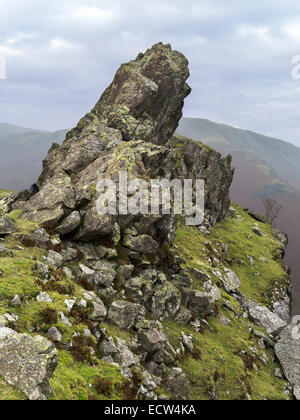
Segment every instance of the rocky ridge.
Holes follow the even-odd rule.
[[[237,225],[245,217],[230,206],[229,189],[233,175],[230,157],[225,158],[203,144],[194,142],[174,134],[182,113],[183,101],[190,91],[186,81],[189,75],[187,59],[168,45],[157,44],[133,61],[121,66],[112,83],[95,106],[68,135],[61,146],[53,144],[43,164],[43,171],[35,187],[18,195],[6,195],[0,202],[3,213],[0,222],[0,235],[4,240],[0,247],[0,257],[11,260],[24,249],[37,249],[33,270],[36,305],[43,305],[43,326],[28,327],[38,341],[46,339],[34,334],[44,332],[66,359],[68,351],[76,361],[87,362],[97,370],[99,363],[119,369],[133,398],[152,399],[191,399],[190,379],[183,369],[185,356],[198,361],[201,352],[191,331],[198,335],[211,328],[208,319],[217,317],[221,307],[234,316],[220,315],[219,322],[224,326],[246,319],[245,329],[260,340],[261,350],[241,349],[237,357],[243,361],[246,370],[259,369],[259,363],[266,366],[270,363],[265,348],[274,346],[283,367],[290,354],[280,355],[285,336],[289,299],[286,276],[278,280],[278,285],[267,306],[248,298],[241,290],[244,286],[231,266],[237,261],[229,261],[230,245],[211,240],[216,223],[232,217]],[[118,174],[126,170],[130,179],[141,178],[149,183],[152,178],[205,179],[205,220],[202,226],[186,229],[179,218],[169,215],[112,215],[100,216],[97,212],[97,182],[101,177],[119,182]],[[7,360],[5,337],[9,326],[11,339],[28,341],[24,352],[31,351],[30,339],[12,332],[22,324],[14,310],[4,314],[3,345],[0,349],[0,375],[6,379],[5,364]],[[192,234],[205,240],[198,251],[201,267],[187,262],[175,241],[178,235]],[[276,252],[270,259],[282,259],[285,242],[282,235],[273,236],[252,219],[253,223],[248,235],[248,241],[268,239]],[[31,400],[49,398],[49,389],[42,394],[36,393],[36,385],[29,380],[30,372],[25,374],[28,383],[21,387],[18,381],[6,381],[22,390]],[[54,355],[47,358],[44,380],[47,386],[57,363]],[[21,308],[29,298],[25,296],[14,295],[8,305],[12,308]],[[98,377],[95,387],[108,397],[114,392],[102,377],[100,386]],[[298,376],[284,368],[286,377],[294,387],[297,398]],[[167,332],[173,329],[181,331],[175,345]],[[218,399],[216,387],[210,385],[207,398]],[[244,397],[251,398],[250,388],[245,385]],[[54,349],[45,340],[46,355]],[[19,229],[23,219],[31,229]],[[10,249],[10,241],[17,241],[17,250]],[[19,361],[16,357],[12,362],[18,371]],[[256,265],[253,257],[249,257],[250,266]],[[3,282],[7,278],[3,268]],[[254,276],[262,277],[258,270]]]

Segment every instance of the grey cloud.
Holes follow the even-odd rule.
[[[0,54],[5,55],[7,62],[7,80],[0,80],[0,108],[2,121],[45,129],[58,129],[72,126],[92,107],[111,80],[120,63],[133,58],[141,51],[159,41],[170,42],[173,47],[183,52],[190,60],[192,95],[186,100],[185,115],[207,118],[279,137],[300,145],[300,131],[298,113],[300,97],[300,82],[291,79],[291,57],[300,53],[300,32],[287,33],[286,29],[300,22],[300,5],[298,1],[256,0],[245,2],[238,0],[155,0],[144,2],[133,0],[54,0],[46,3],[39,0],[17,0],[10,3],[0,0]]]

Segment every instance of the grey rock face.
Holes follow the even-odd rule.
[[[137,139],[158,144],[164,144],[174,133],[181,117],[184,98],[189,94],[191,90],[186,81],[189,76],[188,62],[184,56],[177,51],[173,51],[169,45],[160,44],[155,45],[143,54],[139,54],[136,60],[122,65],[118,71],[112,83],[103,94],[99,101],[89,115],[85,117],[81,123],[80,129],[86,125],[91,117],[95,117],[108,126],[120,130],[125,140],[133,140]]]
[[[286,298],[279,301],[274,302],[273,306],[274,310],[275,315],[276,314],[287,323],[289,323],[291,315],[291,302],[288,296]]]
[[[108,312],[107,318],[109,322],[117,326],[121,329],[129,329],[137,325],[144,319],[146,311],[144,307],[140,305],[131,303],[126,301],[115,301],[111,306]]]
[[[51,395],[51,390],[49,381],[58,363],[58,354],[52,343],[40,336],[36,336],[32,337],[26,334],[18,334],[14,331],[5,328],[0,330],[0,375],[5,379],[7,383],[16,387],[20,390],[31,400],[47,400]]]
[[[167,388],[172,392],[176,400],[188,400],[190,397],[189,385],[186,377],[181,370],[182,369],[178,369],[174,368],[170,373],[168,377],[167,376],[166,384]]]
[[[299,390],[300,388],[300,330],[299,325],[288,325],[281,333],[278,341],[275,345],[275,352],[280,362],[284,372],[285,376],[294,388],[294,393],[296,398],[300,400]]]
[[[157,328],[154,328],[154,329],[146,331],[141,330],[138,334],[139,343],[140,343],[143,349],[149,353],[153,353],[158,351],[161,350],[164,345],[167,341],[167,339],[164,333]]]
[[[146,254],[150,254],[154,252],[158,249],[159,245],[159,243],[153,240],[151,236],[147,235],[143,235],[141,236],[135,237],[128,235],[127,234],[124,238],[123,244],[127,247],[134,251],[141,252],[139,253]]]

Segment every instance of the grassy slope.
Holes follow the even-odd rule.
[[[273,353],[267,349],[269,360],[268,367],[256,360],[258,371],[246,369],[240,352],[245,350],[251,353],[251,346],[257,346],[257,340],[250,336],[249,329],[250,321],[241,317],[237,320],[230,311],[223,309],[221,301],[218,305],[219,316],[209,318],[210,329],[205,329],[201,334],[196,332],[190,327],[183,327],[170,320],[165,323],[166,334],[175,348],[179,347],[179,338],[182,331],[193,335],[196,347],[199,351],[198,357],[191,356],[178,360],[178,364],[188,376],[191,384],[191,397],[195,399],[210,399],[214,389],[220,399],[246,399],[248,393],[255,399],[284,399],[284,381],[274,377],[274,371],[278,365],[272,362]],[[270,226],[262,224],[261,229],[267,235],[263,238],[256,237],[248,238],[254,221],[236,205],[236,216],[227,218],[225,222],[218,224],[210,237],[204,235],[194,228],[181,227],[178,231],[176,245],[190,266],[212,273],[212,269],[207,263],[207,241],[211,241],[213,245],[222,242],[228,243],[230,249],[228,262],[238,274],[242,282],[242,291],[247,297],[255,298],[260,302],[268,304],[268,293],[272,288],[275,278],[283,283],[287,280],[281,263],[271,258],[277,245],[270,233]],[[40,303],[33,299],[42,289],[36,282],[33,269],[36,258],[41,259],[44,252],[36,248],[15,249],[18,243],[12,236],[6,239],[5,245],[15,252],[15,258],[4,258],[0,260],[0,267],[4,274],[0,281],[0,315],[8,312],[17,314],[19,318],[18,325],[20,332],[28,333],[28,329],[35,327],[40,329],[39,334],[45,334],[50,326],[43,321],[42,312],[47,307],[64,312],[72,321],[73,327],[69,328],[60,322],[55,324],[63,334],[63,341],[69,341],[74,333],[83,331],[86,326],[68,315],[64,301],[67,297],[56,292],[48,292],[54,302],[50,304]],[[90,399],[123,399],[125,381],[117,367],[98,361],[98,366],[91,366],[90,362],[77,362],[70,353],[60,350],[60,360],[51,382],[53,390],[53,399],[85,400]],[[0,399],[24,399],[24,395],[0,380]],[[61,277],[60,284],[70,289],[70,293],[80,299],[83,295],[83,289],[77,284]],[[20,232],[32,231],[36,226],[32,223],[23,221],[17,218],[18,212],[10,215],[15,218]],[[131,334],[103,323],[103,327],[107,329],[110,335],[128,339]],[[26,303],[19,308],[10,308],[10,301],[15,294],[19,294]],[[95,379],[99,378],[109,385],[109,392],[104,386],[103,391],[95,386]],[[223,300],[228,299],[242,316],[240,309],[232,298],[223,291]],[[255,268],[250,268],[247,262],[247,255],[253,256],[257,262]],[[218,319],[221,314],[231,321],[230,326],[224,326]],[[252,275],[254,270],[258,270],[262,273],[260,279]],[[260,256],[268,258],[267,263],[262,265],[259,261]],[[195,287],[201,287],[200,283],[195,283]]]
[[[249,393],[253,399],[285,399],[284,390],[284,381],[275,378],[274,372],[278,365],[272,362],[274,353],[270,350],[264,350],[269,359],[268,365],[264,366],[258,359],[262,354],[262,350],[256,357],[256,363],[258,370],[246,368],[240,353],[245,350],[252,355],[251,347],[258,348],[257,341],[249,332],[249,326],[253,326],[249,319],[243,319],[241,308],[224,290],[222,301],[218,303],[219,316],[208,318],[211,330],[205,329],[203,333],[199,334],[189,327],[184,328],[173,322],[166,322],[167,334],[174,346],[178,345],[178,338],[182,330],[189,334],[193,334],[201,355],[199,361],[191,356],[179,363],[190,380],[192,389],[192,398],[204,400],[210,398],[214,389],[219,399],[246,399]],[[265,235],[263,239],[251,233],[254,222],[242,209],[235,205],[236,217],[229,217],[223,222],[215,226],[211,236],[205,236],[196,229],[191,227],[181,227],[177,233],[176,243],[181,253],[187,261],[188,265],[208,273],[216,284],[219,284],[212,272],[212,268],[206,262],[209,255],[206,245],[208,241],[214,246],[222,242],[229,245],[229,255],[226,262],[239,276],[242,284],[241,291],[246,297],[254,299],[263,304],[270,305],[270,292],[274,287],[275,280],[284,287],[288,279],[281,262],[273,259],[273,255],[278,246],[271,234],[271,226],[261,224],[260,228]],[[226,300],[230,300],[232,305],[240,315],[239,320],[221,304]],[[231,321],[230,326],[224,326],[219,319],[222,315]],[[255,260],[255,267],[250,266],[247,256],[252,256]],[[260,257],[268,258],[267,263],[261,263]],[[262,274],[259,278],[253,274],[258,271]],[[194,287],[202,286],[196,281]],[[252,236],[249,240],[248,235]]]

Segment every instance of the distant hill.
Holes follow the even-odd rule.
[[[49,148],[53,142],[61,142],[64,138],[67,130],[63,130],[55,132],[50,132],[20,127],[8,124],[0,123],[0,184],[2,188],[6,188],[12,190],[21,190],[26,188],[32,184],[37,178],[41,171],[42,160],[46,155]]]
[[[192,118],[183,118],[177,132],[182,135],[204,142],[223,154],[231,154],[233,158],[233,166],[237,169],[231,189],[231,196],[233,200],[246,207],[250,207],[258,211],[263,212],[262,197],[267,195],[276,199],[282,206],[282,212],[277,223],[279,228],[289,233],[290,244],[287,251],[287,262],[292,270],[294,293],[297,299],[294,310],[299,314],[300,310],[300,228],[299,218],[300,214],[300,149],[289,143],[252,132],[217,123],[202,119]]]

